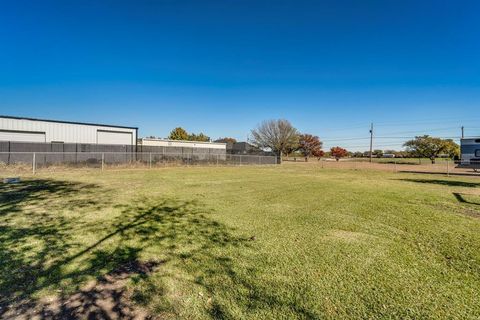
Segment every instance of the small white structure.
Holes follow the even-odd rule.
[[[112,125],[97,124],[65,121],[47,120],[6,116],[0,116],[0,141],[21,142],[52,143],[100,144],[113,145],[126,145],[135,146],[137,140],[138,128]]]
[[[226,148],[227,144],[226,143],[206,142],[195,141],[175,140],[162,139],[150,138],[143,138],[138,140],[138,146],[155,147],[181,147],[185,148],[208,149],[213,149],[226,152]]]

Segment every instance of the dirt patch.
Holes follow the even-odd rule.
[[[56,297],[44,298],[37,301],[22,301],[7,307],[1,314],[1,319],[132,319],[154,319],[146,310],[134,305],[131,301],[130,294],[126,288],[126,283],[129,277],[133,275],[142,275],[146,276],[156,269],[162,262],[154,261],[142,262],[135,260],[124,264],[95,281],[90,282],[80,290],[72,295],[66,296],[61,295]]]

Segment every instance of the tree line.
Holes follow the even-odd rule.
[[[323,144],[317,135],[305,134],[301,134],[288,120],[280,119],[264,121],[251,131],[252,138],[251,142],[258,147],[271,149],[280,159],[282,155],[287,155],[293,152],[300,152],[308,161],[308,157],[322,157],[326,155],[333,157],[338,161],[340,158],[348,156],[365,156],[364,152],[350,153],[344,148],[338,146],[332,147],[328,153],[323,153],[322,148]],[[426,135],[422,136],[417,136],[413,139],[405,142],[403,145],[406,150],[400,152],[389,150],[385,152],[404,157],[426,158],[430,158],[433,164],[438,156],[444,155],[450,158],[458,158],[460,155],[460,146],[451,139],[443,139]],[[375,150],[371,153],[379,158],[384,154],[382,150]]]
[[[177,127],[172,130],[167,138],[167,139],[172,140],[196,141],[203,142],[210,142],[211,138],[202,132],[198,133],[199,134],[192,133],[188,133],[184,128],[180,127]],[[214,140],[214,142],[225,143],[236,143],[237,141],[236,139],[228,137],[223,137],[225,138],[220,138],[216,140]],[[155,138],[157,137],[151,136],[148,138]]]
[[[193,133],[189,133],[184,129],[181,127],[175,127],[170,133],[168,137],[168,139],[173,140],[186,140],[191,141],[208,142],[210,141],[210,137],[201,132],[198,134]]]
[[[301,154],[308,162],[308,158],[313,157],[320,158],[326,156],[334,157],[338,161],[340,158],[349,156],[354,157],[361,157],[370,156],[369,152],[350,152],[339,146],[333,147],[327,152],[322,151],[323,143],[318,136],[307,133],[301,133],[287,120],[281,119],[263,121],[255,128],[251,130],[251,137],[248,142],[263,150],[269,150],[276,154],[280,161],[282,156],[289,155],[293,153]],[[404,143],[405,151],[385,150],[373,150],[372,155],[376,157],[381,157],[385,154],[391,154],[397,157],[431,158],[432,163],[435,163],[435,158],[444,155],[450,158],[458,158],[460,154],[460,147],[451,139],[443,139],[426,135],[416,137]],[[176,140],[201,141],[206,142],[211,141],[210,137],[201,132],[197,134],[193,133],[189,133],[181,127],[176,127],[170,133],[167,139]],[[231,143],[237,143],[236,139],[228,137],[216,139],[214,142]]]

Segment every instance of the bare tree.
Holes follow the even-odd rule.
[[[291,124],[288,120],[280,119],[278,120],[272,120],[264,121],[254,129],[251,132],[252,138],[251,143],[260,148],[269,148],[275,153],[281,163],[281,156],[288,150],[296,149],[298,147],[299,139],[299,132]]]

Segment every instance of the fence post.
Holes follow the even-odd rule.
[[[239,163],[241,167],[242,163],[242,155],[240,155],[240,157],[239,162],[241,163]]]
[[[216,164],[218,167],[219,161],[219,156],[217,153],[216,158]]]
[[[394,161],[394,171],[397,172],[398,172],[397,169],[397,163],[395,158]]]
[[[11,141],[8,141],[8,156],[7,165],[10,165],[11,151]]]
[[[32,167],[33,175],[35,175],[36,171],[36,154],[34,151],[32,161]]]
[[[152,155],[153,154],[149,153],[149,168],[152,168]]]
[[[449,159],[447,157],[447,176],[450,176]]]
[[[101,162],[101,169],[103,172],[104,168],[104,153],[102,153]]]
[[[259,162],[259,165],[261,165],[261,157],[259,154],[258,158]]]
[[[321,167],[323,170],[324,166],[324,161],[322,157],[320,163],[321,161]]]

